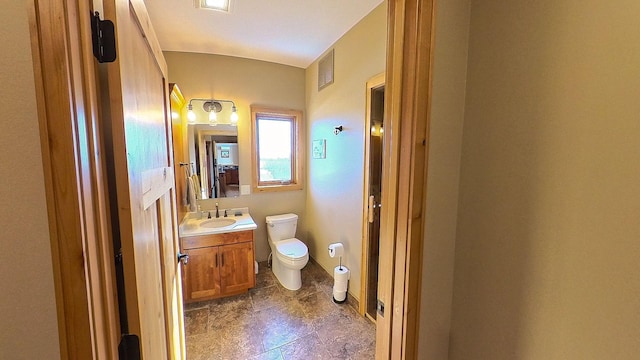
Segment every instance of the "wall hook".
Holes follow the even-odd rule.
[[[334,127],[334,135],[338,135],[339,133],[343,131],[343,126],[341,125],[339,126]]]

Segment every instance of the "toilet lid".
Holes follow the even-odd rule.
[[[282,240],[276,243],[276,248],[279,254],[286,256],[290,258],[299,258],[303,257],[307,254],[308,250],[306,245],[298,239],[293,238],[291,239]]]

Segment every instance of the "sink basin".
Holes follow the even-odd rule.
[[[224,218],[216,218],[218,219],[214,219],[206,220],[200,223],[200,227],[209,228],[218,228],[230,226],[236,223],[236,219]]]
[[[181,223],[179,229],[179,234],[181,237],[200,236],[204,235],[228,233],[241,231],[252,230],[258,228],[248,212],[248,208],[240,208],[238,209],[232,209],[231,213],[234,214],[227,217],[221,216],[217,218],[213,216],[209,219],[201,213],[189,213]]]

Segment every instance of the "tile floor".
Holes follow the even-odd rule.
[[[290,360],[297,359],[355,359],[370,360],[375,358],[375,325],[361,316],[349,305],[332,303],[332,279],[320,266],[310,261],[302,271],[302,288],[297,291],[289,291],[281,286],[265,263],[261,263],[256,286],[247,293],[232,297],[197,303],[188,304],[185,309],[187,360],[232,359]]]

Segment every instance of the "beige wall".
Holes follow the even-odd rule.
[[[638,359],[640,348],[640,165],[640,32],[637,27],[640,2],[634,0],[607,2],[590,0],[522,1],[472,1],[467,90],[463,143],[452,324],[451,359]]]
[[[306,104],[308,124],[308,140],[326,139],[326,159],[312,159],[308,153],[308,179],[306,208],[309,254],[333,275],[333,268],[338,265],[338,260],[329,258],[327,248],[330,243],[340,242],[344,243],[346,256],[342,261],[351,271],[349,291],[354,297],[359,298],[360,288],[362,239],[364,148],[366,93],[366,81],[385,70],[386,33],[386,2],[384,2],[357,24],[332,46],[335,50],[334,83],[318,93],[317,86],[317,60],[306,69]],[[333,127],[341,124],[345,130],[336,137],[333,133]]]
[[[2,180],[0,184],[0,227],[1,231],[0,272],[0,325],[0,359],[60,359],[50,243],[45,198],[42,162],[35,97],[34,82],[28,22],[28,1],[12,1],[4,3],[0,16],[0,75],[2,85],[0,97],[0,108],[5,109],[2,132],[0,130],[0,163],[2,167]]]
[[[251,120],[250,105],[255,104],[274,107],[304,110],[305,106],[305,73],[304,69],[274,63],[226,56],[175,52],[164,52],[169,71],[169,81],[177,83],[187,101],[192,98],[209,98],[233,100],[237,106],[239,116],[238,135],[240,158],[240,183],[251,185]],[[291,212],[300,215],[298,235],[304,242],[305,202],[305,191],[293,191],[247,195],[234,198],[225,198],[201,201],[203,210],[215,208],[215,202],[219,202],[220,208],[249,207],[252,216],[258,227],[255,233],[256,249],[256,256],[259,261],[266,260],[270,252],[267,240],[265,216]]]
[[[426,216],[422,276],[418,359],[448,359],[449,336],[453,287],[454,260],[462,135],[464,112],[469,23],[470,0],[451,0],[436,3],[436,19],[430,128]]]

